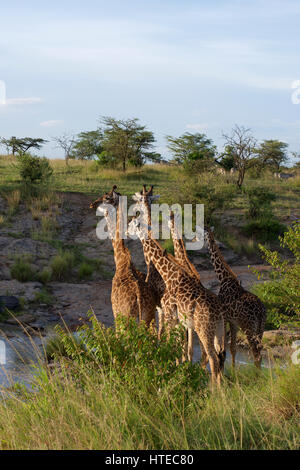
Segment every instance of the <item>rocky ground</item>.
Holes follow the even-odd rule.
[[[35,219],[29,208],[22,201],[18,208],[0,228],[0,295],[13,295],[21,299],[22,311],[15,319],[8,315],[1,318],[0,328],[7,336],[13,336],[19,321],[23,323],[30,333],[45,334],[48,328],[59,322],[65,322],[72,330],[86,320],[88,311],[93,310],[97,317],[107,326],[112,326],[113,320],[110,300],[111,282],[114,271],[113,251],[110,240],[99,240],[96,236],[96,225],[98,220],[94,210],[89,209],[90,198],[85,195],[77,193],[64,193],[59,196],[60,200],[53,221],[55,232],[51,239],[46,241],[37,235],[41,230],[41,219]],[[27,260],[36,276],[44,269],[51,265],[51,261],[62,249],[66,250],[70,248],[88,260],[98,260],[98,267],[87,279],[79,278],[75,267],[68,279],[52,281],[45,284],[36,280],[21,282],[13,278],[11,270],[18,256]],[[249,287],[258,280],[248,267],[250,262],[245,256],[241,257],[221,244],[223,255],[241,280],[244,287]],[[204,248],[201,252],[191,252],[191,258],[199,272],[204,285],[217,293],[218,283],[210,264],[207,252]],[[129,240],[128,243],[134,264],[141,270],[146,270],[141,245],[138,241]],[[5,198],[0,198],[0,213],[4,216],[8,213],[9,208]],[[259,266],[259,269],[268,270],[268,266]]]

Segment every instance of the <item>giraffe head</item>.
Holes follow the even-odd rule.
[[[101,211],[99,212],[106,212],[111,205],[115,208],[119,207],[118,206],[120,193],[116,192],[117,187],[118,186],[114,185],[111,191],[110,191],[99,198],[90,204],[90,208],[94,208],[92,209],[99,208],[97,209]]]
[[[196,228],[196,240],[199,241],[201,240],[200,235],[202,235],[204,240],[204,244],[203,246],[207,248],[209,245],[209,241],[213,236],[214,227],[212,227],[204,226],[204,228],[197,225]]]
[[[140,192],[136,192],[132,197],[133,200],[137,203],[136,207],[140,208],[144,205],[146,204],[151,205],[152,202],[160,197],[159,195],[153,195],[153,187],[155,186],[151,185],[147,192],[147,190],[146,186],[144,183],[143,188]]]
[[[140,240],[147,239],[148,237],[148,230],[152,229],[148,226],[149,225],[144,223],[142,218],[139,216],[133,216],[131,220],[129,224],[128,223],[127,235],[133,238],[139,238]]]

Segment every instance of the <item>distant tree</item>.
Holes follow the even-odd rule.
[[[278,171],[280,170],[280,166],[288,161],[288,157],[287,152],[288,144],[284,142],[277,140],[264,140],[257,149],[257,153],[259,157],[263,166],[269,166],[273,167]]]
[[[235,168],[235,158],[233,154],[233,149],[228,145],[229,146],[225,146],[224,152],[219,155],[216,159],[216,162],[223,168],[227,171],[229,171],[233,168]]]
[[[61,148],[64,152],[64,156],[66,164],[67,166],[69,163],[69,159],[72,158],[72,153],[76,140],[74,135],[67,133],[65,133],[60,136],[54,137],[52,137],[53,141],[56,142],[56,148]]]
[[[22,138],[17,138],[14,136],[8,139],[3,138],[2,137],[1,142],[7,149],[7,150],[11,149],[11,152],[14,156],[17,152],[20,156],[26,153],[31,149],[34,149],[39,150],[47,141],[47,140],[40,138],[32,138],[28,137]]]
[[[232,131],[231,135],[223,135],[226,143],[225,148],[229,146],[231,151],[234,158],[234,165],[238,172],[237,186],[241,189],[244,179],[246,170],[253,165],[253,157],[255,153],[256,145],[256,141],[252,134],[250,129],[245,128],[242,126],[235,125]]]
[[[293,157],[296,159],[297,159],[297,160],[294,165],[294,167],[296,170],[300,170],[300,152],[292,152]]]
[[[100,121],[104,126],[102,130],[103,134],[103,150],[99,156],[99,162],[114,166],[121,164],[124,173],[128,164],[139,166],[143,165],[147,159],[151,159],[153,157],[153,153],[148,151],[152,149],[152,148],[155,141],[153,133],[146,130],[146,127],[139,124],[137,119],[118,120],[111,117],[102,117]]]
[[[72,148],[72,157],[77,158],[83,160],[89,160],[94,158],[98,155],[100,155],[103,150],[103,146],[102,143],[103,139],[103,135],[102,130],[98,129],[94,131],[88,131],[79,133],[77,139],[74,144]]]
[[[200,171],[206,168],[212,164],[216,155],[216,147],[211,140],[205,134],[197,133],[193,134],[188,132],[177,138],[170,136],[166,137],[168,143],[167,146],[171,152],[174,160],[178,163],[183,165],[186,170],[191,171]]]

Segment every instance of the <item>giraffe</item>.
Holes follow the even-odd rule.
[[[117,187],[114,185],[111,191],[105,194],[90,205],[91,209],[99,205],[98,210],[104,214],[113,247],[116,270],[112,282],[112,287],[111,298],[113,314],[115,319],[120,314],[129,317],[135,318],[139,315],[139,321],[144,320],[148,326],[155,318],[155,314],[156,306],[154,296],[148,283],[146,283],[144,276],[136,269],[132,262],[130,253],[119,233],[120,227],[120,213],[119,198],[120,194],[116,192]],[[111,211],[117,209],[117,220],[115,225]]]
[[[162,277],[166,286],[166,290],[162,300],[162,305],[166,319],[166,324],[169,328],[177,323],[177,317],[181,321],[188,327],[195,329],[201,343],[205,350],[207,359],[210,365],[212,381],[212,386],[216,381],[219,386],[225,359],[224,336],[224,316],[223,307],[216,295],[204,288],[204,286],[187,272],[183,267],[179,265],[173,257],[165,252],[156,240],[153,239],[149,236],[151,228],[147,223],[147,231],[140,229],[138,218],[133,218],[128,227],[128,233],[131,235],[137,235],[143,246],[144,251],[151,260]],[[147,206],[147,201],[144,197],[141,203]]]
[[[170,229],[173,242],[175,259],[179,264],[185,268],[185,269],[191,276],[200,281],[200,276],[195,267],[191,262],[188,257],[184,244],[182,237],[179,234],[175,225],[175,218],[174,213],[172,210],[170,213],[170,218],[168,222],[168,225]],[[187,350],[184,355],[185,360],[186,356],[189,361],[192,361],[193,355],[193,329],[188,327],[187,332],[187,344],[186,346]],[[200,343],[200,345],[203,354],[204,349]]]
[[[161,304],[161,300],[164,294],[165,290],[165,284],[161,276],[153,263],[146,253],[144,251],[144,256],[147,269],[147,275],[146,280],[150,285],[156,301],[156,306],[158,314],[158,338],[160,339],[162,334],[164,321],[164,317],[163,310]],[[142,191],[133,195],[133,200],[138,201],[141,195],[147,200],[149,208],[151,204],[155,199],[159,198],[159,195],[153,195],[153,185],[151,185],[149,190],[146,189],[146,185],[143,185]],[[151,215],[150,211],[147,215],[147,221],[150,226],[151,224]]]
[[[225,319],[229,322],[231,339],[230,344],[230,349],[232,357],[232,366],[235,367],[236,343],[237,330],[239,328],[245,333],[253,355],[255,364],[259,369],[261,366],[261,359],[262,339],[266,318],[266,310],[263,304],[257,296],[244,289],[237,277],[225,261],[223,256],[215,240],[211,229],[205,226],[204,231],[205,241],[208,245],[210,253],[211,261],[220,284],[220,288],[218,296],[221,301],[226,307],[226,315]]]

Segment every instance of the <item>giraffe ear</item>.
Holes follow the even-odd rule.
[[[155,200],[160,198],[160,195],[153,195],[149,197],[149,198],[151,202]]]
[[[214,232],[214,226],[211,226],[210,228],[211,232]]]

